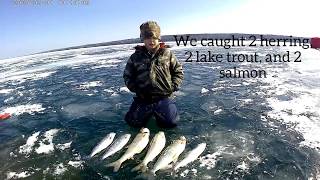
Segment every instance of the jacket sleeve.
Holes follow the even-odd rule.
[[[132,92],[136,92],[135,78],[135,74],[134,65],[132,61],[132,58],[130,57],[126,64],[125,69],[123,75],[124,81],[128,89]]]
[[[183,71],[182,66],[178,61],[175,55],[171,52],[170,59],[170,68],[172,80],[174,91],[175,91],[179,90],[180,86],[181,86],[184,75]]]

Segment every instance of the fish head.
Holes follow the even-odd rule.
[[[179,140],[181,144],[186,144],[186,138],[184,136],[180,136]]]
[[[140,130],[140,134],[141,133],[148,135],[150,134],[150,132],[148,128],[143,128]]]
[[[113,139],[115,137],[116,133],[112,132],[113,133],[110,133],[109,139]]]
[[[206,147],[206,143],[203,143],[199,144],[199,146],[204,147]]]
[[[125,134],[124,137],[124,139],[130,139],[131,135],[132,134]]]
[[[163,131],[160,131],[156,134],[161,137],[165,137],[165,135]]]

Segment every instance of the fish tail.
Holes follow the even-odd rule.
[[[147,166],[143,163],[141,163],[135,167],[130,171],[132,172],[137,171],[141,170],[139,171],[146,172],[147,170]]]
[[[153,176],[156,176],[156,170],[152,170],[147,173]]]
[[[112,171],[116,172],[120,169],[122,162],[121,160],[117,160],[117,161],[107,164],[106,167],[114,167],[114,170]]]
[[[144,165],[141,170],[143,173],[146,172],[147,172],[148,168],[146,165]]]
[[[173,167],[173,170],[176,171],[180,168],[180,165],[177,165]]]
[[[141,169],[143,165],[141,162],[140,164],[139,164],[132,169],[131,172],[137,171]]]

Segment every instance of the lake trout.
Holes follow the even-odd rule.
[[[136,136],[132,142],[128,147],[127,151],[124,154],[120,159],[116,161],[106,165],[106,167],[114,167],[114,170],[112,171],[117,172],[120,168],[122,163],[129,159],[133,158],[134,155],[139,153],[147,146],[149,139],[150,131],[146,128],[142,128],[138,134]]]
[[[117,133],[112,133],[114,132],[110,133],[106,136],[99,142],[97,146],[96,145],[89,156],[91,158],[95,155],[103,150],[109,146],[112,142],[116,134]]]
[[[181,167],[185,166],[189,163],[197,159],[200,155],[205,149],[206,147],[206,143],[202,143],[197,146],[197,147],[192,150],[188,152],[184,159],[180,161],[174,166],[174,170],[176,170]]]
[[[133,167],[132,171],[137,171],[141,170],[142,172],[146,172],[147,168],[147,164],[152,161],[155,157],[159,155],[162,150],[165,146],[166,141],[165,137],[164,132],[160,131],[155,135],[150,144],[150,146],[146,155],[143,161],[138,165],[134,168]]]
[[[102,160],[103,160],[119,151],[120,150],[127,144],[131,136],[130,134],[125,134],[115,140],[111,145],[107,151],[105,153],[101,159]]]
[[[171,145],[168,146],[160,156],[151,171],[154,175],[159,170],[168,168],[170,166],[169,164],[173,162],[173,163],[177,162],[179,155],[184,151],[186,143],[186,138],[183,136],[182,136],[177,140],[173,141]]]

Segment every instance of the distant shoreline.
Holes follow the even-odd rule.
[[[175,41],[174,36],[174,35],[181,36],[191,36],[197,38],[220,38],[222,39],[229,38],[233,35],[236,37],[243,37],[247,39],[251,36],[253,35],[257,36],[262,35],[266,38],[307,38],[307,39],[311,37],[308,37],[288,36],[282,35],[262,34],[253,34],[233,33],[204,33],[202,34],[183,34],[165,35],[161,36],[161,41],[165,42],[170,41]],[[60,51],[76,49],[83,48],[87,48],[103,46],[117,45],[126,44],[133,44],[141,42],[139,38],[133,38],[129,39],[119,40],[113,41],[98,43],[75,46],[63,48],[55,49],[47,51],[44,51],[32,54],[30,55]]]

